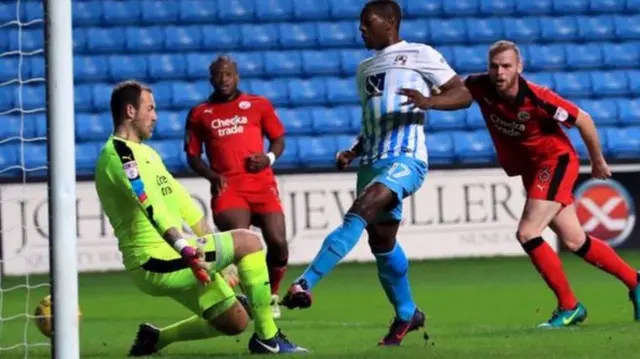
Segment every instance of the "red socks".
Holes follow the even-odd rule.
[[[638,284],[638,274],[635,269],[628,264],[607,244],[598,238],[587,235],[585,243],[575,253],[591,264],[614,276],[620,280],[630,289],[634,289]]]
[[[536,268],[549,287],[555,294],[558,300],[558,306],[562,309],[572,309],[576,307],[578,302],[572,290],[564,273],[560,259],[554,250],[544,241],[542,237],[536,237],[522,245],[525,251],[528,255]]]
[[[284,266],[279,266],[269,265],[268,267],[270,283],[271,287],[271,294],[278,294],[281,282],[285,274],[287,269],[286,265]]]

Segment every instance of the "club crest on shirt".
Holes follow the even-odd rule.
[[[520,111],[517,116],[519,121],[524,122],[528,121],[531,117],[530,113],[526,111]]]
[[[365,90],[368,97],[381,96],[383,93],[385,86],[386,73],[379,73],[373,75],[367,76],[365,80]]]
[[[130,161],[123,164],[123,168],[126,174],[127,178],[132,180],[137,178],[139,175],[138,167],[136,161]]]
[[[551,179],[551,175],[550,170],[548,167],[544,167],[538,174],[538,179],[542,182],[547,182]]]
[[[560,107],[558,107],[553,117],[556,120],[560,122],[565,122],[568,118],[569,115],[567,111],[564,109]]]
[[[251,103],[247,101],[241,101],[238,106],[239,106],[240,109],[245,110],[249,109],[251,107]]]
[[[406,55],[404,55],[400,54],[402,55],[397,55],[394,60],[394,65],[396,65],[405,66],[408,59]]]

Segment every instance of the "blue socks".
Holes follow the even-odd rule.
[[[309,291],[340,262],[357,244],[365,229],[367,224],[363,218],[356,214],[352,213],[347,213],[344,218],[343,224],[327,236],[320,250],[312,262],[299,279],[303,279],[307,281]]]
[[[410,321],[416,310],[416,305],[413,300],[408,278],[408,260],[400,245],[397,243],[392,251],[385,253],[379,253],[375,254],[378,270],[378,276],[388,298],[394,307],[398,318],[404,321]]]

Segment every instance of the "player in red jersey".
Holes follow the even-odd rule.
[[[577,301],[565,275],[558,254],[542,239],[542,232],[548,226],[553,230],[569,249],[589,263],[615,276],[627,286],[634,306],[634,319],[640,320],[640,289],[637,271],[619,257],[609,245],[599,239],[585,233],[578,219],[573,202],[573,188],[579,172],[579,158],[568,137],[560,126],[577,127],[589,152],[593,177],[603,179],[610,177],[611,173],[602,153],[595,125],[590,115],[549,89],[527,81],[521,75],[523,68],[518,48],[513,42],[498,41],[489,49],[489,68],[487,73],[469,76],[465,82],[474,99],[479,105],[494,143],[499,162],[509,176],[521,176],[527,194],[527,198],[516,236],[536,268],[558,299],[558,307],[548,321],[539,326],[544,327],[563,327],[585,321],[587,314],[585,307]]]
[[[191,109],[187,118],[185,144],[189,166],[199,175],[209,180],[211,184],[211,205],[215,223],[220,231],[248,228],[253,224],[261,228],[268,249],[267,258],[272,294],[272,308],[276,317],[280,317],[278,290],[288,262],[288,248],[283,210],[280,201],[276,179],[271,166],[283,152],[285,144],[285,130],[269,100],[263,97],[244,93],[238,89],[239,77],[235,63],[230,57],[218,57],[210,66],[210,81],[215,91],[207,100]],[[264,135],[269,139],[270,149],[264,154]],[[210,164],[206,164],[201,157],[203,144]]]

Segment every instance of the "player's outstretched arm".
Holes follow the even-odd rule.
[[[575,124],[579,131],[582,139],[588,151],[592,166],[592,173],[593,177],[603,179],[610,177],[611,173],[603,154],[601,145],[596,127],[594,121],[588,113],[582,110],[579,110]]]

